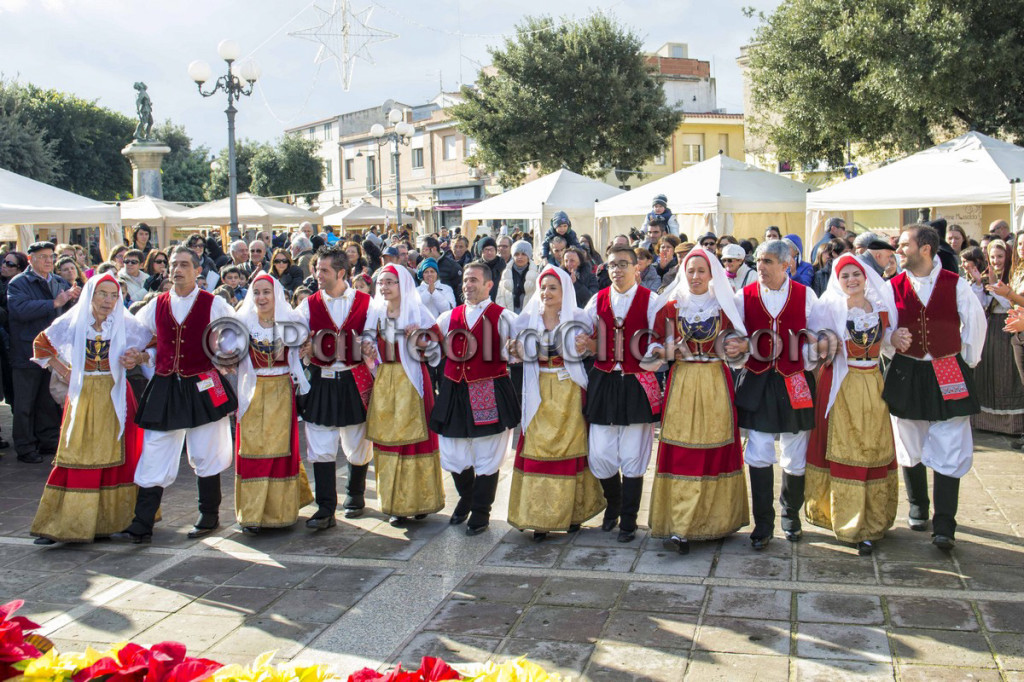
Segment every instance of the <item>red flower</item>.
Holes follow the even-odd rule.
[[[110,657],[99,660],[92,666],[81,671],[73,677],[73,682],[83,682],[103,678],[108,682],[196,682],[207,677],[223,665],[211,660],[186,657],[186,646],[176,642],[161,642],[148,650],[136,644],[129,644],[119,651],[116,660]]]
[[[22,660],[33,659],[43,655],[41,651],[33,645],[25,641],[25,631],[38,629],[39,625],[23,617],[11,616],[24,604],[24,600],[16,600],[0,606],[0,681],[22,674],[12,666]]]
[[[385,673],[379,673],[369,668],[365,668],[349,676],[347,682],[439,682],[447,680],[461,680],[462,676],[442,660],[431,657],[423,657],[419,670],[413,671],[403,671],[400,664],[395,670]]]

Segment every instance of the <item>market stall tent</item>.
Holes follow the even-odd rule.
[[[548,228],[552,216],[560,210],[567,213],[577,234],[593,234],[593,220],[595,203],[623,193],[622,190],[595,179],[562,169],[480,202],[463,208],[463,233],[471,235],[481,220],[509,220],[522,219],[531,221],[531,227],[535,240],[534,255],[539,257],[540,251],[538,247]]]
[[[831,215],[862,211],[890,211],[898,221],[897,212],[903,209],[932,208],[937,216],[956,207],[976,206],[987,209],[978,212],[978,225],[987,225],[986,218],[1010,220],[1012,206],[1019,206],[1021,200],[1017,196],[1017,184],[1024,175],[1024,148],[977,132],[968,133],[874,170],[811,194],[807,201],[806,237],[812,245],[822,233],[824,221]],[[968,229],[969,236],[980,237],[977,226]],[[1015,211],[1017,228],[1021,228],[1020,211]]]
[[[652,210],[652,198],[660,194],[667,196],[668,205],[680,224],[680,230],[693,240],[703,233],[731,234],[740,239],[755,236],[760,239],[766,227],[772,224],[781,228],[783,234],[800,231],[803,227],[806,199],[811,186],[719,154],[712,158],[693,165],[615,197],[599,202],[594,209],[600,241],[605,244],[614,234],[627,233],[631,227],[642,228],[647,214]]]
[[[121,219],[126,228],[126,232],[139,223],[145,223],[156,232],[157,243],[161,246],[168,246],[171,241],[171,229],[178,227],[192,226],[198,224],[195,219],[184,215],[189,208],[181,204],[144,195],[127,201],[120,202]]]
[[[394,227],[395,223],[395,210],[386,209],[374,204],[364,202],[347,207],[339,205],[334,205],[320,211],[320,215],[323,220],[323,224],[328,225],[346,227],[380,225],[388,224]],[[412,223],[415,217],[404,214],[400,217],[402,224]]]
[[[17,241],[19,250],[23,250],[36,239],[37,230],[42,229],[55,232],[57,241],[67,241],[72,228],[100,226],[100,251],[105,254],[111,244],[120,243],[121,221],[119,208],[86,198],[75,194],[28,178],[0,168],[0,240]]]
[[[296,226],[307,221],[316,225],[322,224],[322,219],[319,214],[279,201],[246,193],[242,193],[237,196],[237,217],[239,225],[266,228],[277,226]],[[203,204],[187,210],[184,214],[195,225],[223,226],[230,224],[230,206],[228,197]]]

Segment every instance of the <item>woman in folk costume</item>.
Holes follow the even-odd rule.
[[[142,444],[142,432],[134,423],[135,400],[126,378],[126,371],[136,366],[136,353],[146,348],[152,335],[127,312],[121,299],[121,286],[111,273],[91,277],[84,286],[80,304],[61,316],[35,338],[33,361],[54,371],[68,383],[67,399],[54,468],[50,475],[30,531],[39,545],[57,542],[89,542],[120,531],[132,521],[136,497],[134,475]]]
[[[588,468],[587,426],[584,420],[582,407],[588,380],[586,371],[575,350],[575,335],[590,328],[577,306],[573,283],[567,272],[556,266],[546,266],[537,279],[538,285],[512,328],[516,338],[508,341],[509,353],[523,359],[522,433],[518,441],[512,477],[508,522],[519,530],[533,529],[535,541],[542,541],[550,531],[576,532],[581,524],[601,512],[606,507],[601,485]]]
[[[888,407],[882,398],[883,380],[878,361],[882,345],[888,344],[893,333],[910,336],[906,329],[896,329],[897,315],[892,289],[872,268],[865,268],[853,254],[844,254],[834,262],[827,289],[821,298],[812,323],[812,329],[833,331],[841,341],[831,364],[824,368],[817,386],[818,395],[815,404],[815,426],[811,433],[807,453],[805,512],[809,523],[833,530],[838,540],[856,545],[861,555],[871,555],[874,545],[893,524],[898,506],[898,483],[894,440]]]
[[[434,317],[421,301],[415,282],[407,269],[396,265],[387,265],[377,272],[377,291],[373,303],[378,313],[377,356],[379,361],[367,415],[367,439],[373,443],[377,490],[382,513],[389,515],[391,525],[399,526],[410,517],[421,519],[442,509],[445,504],[437,435],[428,429],[428,419],[434,403],[434,395],[427,365],[419,356],[420,350],[432,345],[432,364],[439,363],[440,355],[436,342],[432,343],[427,333],[410,338],[414,331],[433,331],[435,340],[441,338]]]
[[[302,368],[298,348],[285,348],[277,324],[304,322],[291,309],[280,281],[264,272],[253,280],[239,309],[237,318],[249,333],[248,350],[238,364],[238,404],[235,445],[235,504],[237,521],[245,533],[258,534],[262,528],[281,528],[291,526],[297,521],[300,508],[314,500],[300,456],[295,390],[301,395],[308,391],[309,385]]]
[[[649,522],[652,537],[664,538],[682,554],[689,553],[689,542],[717,539],[731,534],[748,524],[749,514],[741,444],[734,400],[732,375],[719,353],[725,345],[715,343],[720,335],[733,329],[740,338],[748,334],[734,302],[734,294],[725,270],[713,253],[697,246],[686,255],[673,282],[659,298],[655,330],[666,346],[655,351],[652,356],[672,364],[666,387],[666,401],[660,433],[656,473],[653,487]]]

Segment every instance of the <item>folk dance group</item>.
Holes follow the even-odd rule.
[[[31,531],[42,542],[82,542],[109,535],[136,543],[150,541],[164,489],[175,480],[183,444],[198,478],[199,517],[189,537],[202,537],[220,526],[221,474],[234,463],[236,520],[247,534],[295,524],[301,508],[315,499],[316,509],[305,525],[319,531],[336,525],[338,450],[347,462],[346,518],[364,513],[367,471],[373,461],[381,510],[397,526],[444,509],[442,469],[450,473],[459,498],[449,521],[473,536],[487,530],[506,451],[514,451],[508,523],[542,541],[550,532],[573,532],[602,512],[601,528],[629,543],[637,533],[644,480],[660,425],[649,517],[650,532],[685,555],[692,542],[726,537],[752,522],[751,546],[763,550],[775,534],[774,465],[782,464],[781,529],[791,542],[802,538],[801,508],[808,520],[868,555],[897,517],[897,466],[902,468],[914,530],[932,529],[934,545],[947,550],[954,546],[959,479],[972,467],[971,415],[980,411],[971,379],[986,333],[984,313],[967,283],[938,266],[935,230],[915,224],[899,238],[904,272],[888,283],[851,255],[837,259],[823,297],[789,278],[790,250],[779,240],[757,248],[758,281],[734,293],[715,254],[697,247],[684,258],[675,281],[659,295],[637,284],[637,255],[627,247],[612,248],[607,266],[612,284],[578,309],[571,276],[554,265],[540,271],[537,288],[518,316],[490,301],[491,270],[481,262],[464,267],[464,303],[436,319],[422,304],[406,267],[383,266],[374,298],[349,286],[347,254],[335,247],[323,250],[315,272],[320,289],[292,311],[277,280],[256,276],[239,311],[195,286],[200,264],[188,248],[174,250],[169,267],[174,286],[133,316],[124,311],[116,279],[102,274],[87,281],[80,304],[57,320],[35,340],[35,361],[70,379],[57,457]],[[224,317],[249,336],[246,352],[229,366],[217,365],[202,348],[207,327]],[[124,373],[137,365],[154,368],[137,405]],[[307,326],[311,341],[287,348],[277,330],[286,322]],[[312,491],[300,458],[300,420],[313,473]],[[436,397],[429,370],[445,358]],[[508,370],[517,362],[523,367],[520,387]],[[237,372],[237,395],[222,373]],[[933,470],[933,496],[929,497],[927,469]]]

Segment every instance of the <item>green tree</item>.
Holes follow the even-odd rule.
[[[21,90],[18,86],[0,79],[0,167],[41,182],[51,184],[59,178],[60,161],[55,152],[56,142],[47,139],[43,131],[35,125],[25,107]]]
[[[282,196],[290,194],[303,194],[322,191],[323,187],[324,162],[317,156],[318,142],[303,137],[297,134],[284,135],[275,147],[264,146],[253,156],[251,168],[252,181],[250,187],[252,192],[264,196]]]
[[[781,158],[804,163],[826,160],[835,167],[842,164],[848,143],[864,154],[883,156],[915,151],[970,129],[1015,140],[1024,139],[1024,0],[785,0],[771,15],[762,16],[750,52],[750,79],[755,131],[763,135]]]
[[[210,180],[209,151],[204,145],[192,150],[192,142],[183,126],[174,124],[169,120],[154,128],[153,137],[169,146],[172,151],[165,156],[162,165],[162,183],[164,198],[170,201],[187,202],[199,202],[205,200],[204,185]]]
[[[519,183],[530,165],[545,173],[565,168],[595,177],[605,174],[608,168],[637,168],[661,152],[682,116],[668,107],[658,76],[642,55],[640,38],[600,13],[581,21],[557,24],[551,17],[528,17],[516,29],[517,36],[506,40],[503,47],[490,50],[495,73],[481,72],[476,89],[463,87],[464,102],[451,109],[461,130],[478,142],[478,150],[470,160],[500,175],[504,184]]]
[[[70,94],[52,90],[44,90],[29,84],[20,87],[24,105],[34,125],[44,132],[46,139],[54,143],[54,150],[61,163],[61,176],[55,184],[59,187],[98,200],[113,200],[130,198],[132,186],[130,165],[120,150],[131,141],[136,122],[126,116]]]
[[[254,157],[259,150],[268,145],[250,140],[241,140],[236,142],[236,161],[237,187],[239,193],[248,192],[252,183],[251,164]],[[223,198],[228,195],[229,174],[228,151],[225,147],[219,153],[215,160],[216,166],[210,173],[209,177],[204,186],[204,194],[207,200],[214,200]]]

